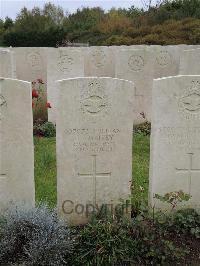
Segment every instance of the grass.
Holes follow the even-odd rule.
[[[56,145],[55,138],[35,138],[35,174],[36,196],[36,203],[43,202],[47,203],[51,207],[55,207],[57,199],[56,184]],[[146,201],[148,196],[148,189],[149,155],[149,137],[141,134],[135,134],[133,140],[133,199],[135,202]]]

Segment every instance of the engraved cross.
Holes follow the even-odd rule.
[[[193,159],[194,153],[188,153],[189,157],[189,168],[176,168],[177,173],[188,173],[189,181],[188,183],[189,187],[189,194],[191,194],[192,178],[193,173],[199,173],[200,175],[200,168],[193,168]]]
[[[90,173],[78,173],[78,176],[81,177],[92,177],[93,179],[93,190],[94,192],[93,203],[96,204],[96,194],[97,196],[96,180],[97,178],[106,177],[111,177],[111,172],[97,172],[97,162],[96,164],[97,159],[97,155],[92,155],[92,161],[93,159],[92,164],[92,172]]]

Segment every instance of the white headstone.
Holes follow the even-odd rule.
[[[180,61],[180,74],[183,75],[200,75],[200,49],[194,49],[190,50],[186,50],[182,51]]]
[[[115,64],[114,60],[115,58],[113,49],[112,49],[108,47],[98,46],[100,47],[94,47],[84,48],[85,54],[84,52],[85,70],[85,76],[109,77],[114,77],[115,75]]]
[[[32,47],[17,47],[19,48],[15,48],[11,49],[15,52],[16,60],[16,75],[18,79],[23,80],[29,81],[31,82],[37,79],[41,79],[46,83],[47,78],[46,69],[46,49],[48,48]]]
[[[130,194],[130,190],[129,183],[132,178],[132,124],[134,101],[134,92],[132,82],[117,79],[107,78],[94,78],[82,78],[59,81],[58,86],[59,93],[57,119],[57,164],[58,208],[61,215],[72,224],[80,224],[84,223],[88,220],[87,213],[87,207],[96,208],[100,210],[103,204],[115,206],[120,203],[120,199],[127,199]]]
[[[22,81],[11,79],[5,79],[1,78],[0,81],[0,210],[2,211],[9,206],[10,202],[15,205],[24,203],[29,206],[34,206],[35,193],[34,188],[34,173],[33,128],[32,107],[31,90],[31,86],[29,82]]]
[[[153,52],[154,52],[154,78],[158,78],[170,76],[174,76],[179,74],[180,54],[181,48],[178,46],[159,46],[155,45],[153,46],[149,46],[147,49]]]
[[[145,114],[146,119],[150,120],[151,114],[151,99],[153,80],[154,71],[152,66],[153,64],[153,57],[151,52],[144,49],[121,49],[118,53],[116,60],[116,68],[115,73],[116,77],[128,80],[133,81],[135,86],[135,96],[134,115],[133,120],[135,125],[146,121],[142,114]]]
[[[10,49],[5,49],[1,48],[0,51],[0,77],[11,78],[15,78],[16,76],[16,66],[14,52],[9,50]]]
[[[200,102],[200,76],[177,76],[160,79],[154,81],[153,96],[153,102],[151,148],[150,185],[150,200],[152,205],[156,204],[156,207],[160,207],[164,208],[168,206],[162,203],[158,200],[153,199],[155,194],[164,195],[168,193],[182,190],[183,192],[191,195],[192,196],[191,200],[186,203],[187,206],[198,208],[200,207],[200,195],[199,191],[200,185]]]
[[[48,110],[48,120],[51,122],[55,123],[56,121],[56,105],[58,93],[55,82],[58,80],[77,77],[83,77],[84,75],[84,62],[83,55],[80,49],[76,48],[63,48],[55,49],[57,48],[52,48],[48,50],[47,65],[47,82],[48,100],[51,104],[52,108]]]

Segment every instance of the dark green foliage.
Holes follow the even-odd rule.
[[[165,221],[162,226],[162,227],[166,228],[164,229],[173,233],[180,234],[191,235],[198,239],[200,239],[200,216],[195,210],[191,209],[183,209],[177,211],[170,216],[164,216],[164,214],[162,214],[163,218],[161,218]]]
[[[60,42],[64,39],[65,35],[63,28],[57,27],[53,27],[46,30],[41,31],[37,30],[34,30],[30,29],[29,31],[25,31],[21,30],[17,31],[13,30],[4,35],[4,43],[8,46],[32,47],[45,47],[52,46],[52,47],[56,46],[56,42]]]
[[[76,241],[74,250],[75,254],[72,259],[72,265],[106,265],[110,266],[115,265],[167,265],[170,263],[176,263],[184,258],[189,253],[185,251],[186,246],[177,245],[175,236],[171,237],[170,231],[164,230],[156,220],[154,220],[147,210],[146,215],[142,210],[140,214],[131,220],[119,219],[115,217],[104,219],[94,219],[86,226],[77,230],[76,233]]]
[[[143,134],[145,136],[149,136],[151,133],[151,123],[147,122],[144,122],[144,123],[137,125],[136,124],[133,128],[133,132],[136,133]]]
[[[200,44],[200,0],[163,0],[160,5],[150,7],[146,10],[133,7],[126,9],[117,9],[113,8],[107,12],[98,7],[92,8],[85,8],[79,9],[73,14],[68,14],[64,15],[62,8],[49,3],[45,5],[43,9],[36,7],[31,10],[23,8],[14,23],[9,17],[4,21],[0,21],[0,44],[6,46],[55,46],[65,40],[73,42],[90,43],[90,45],[119,45],[148,44],[173,45],[182,43],[189,44]]]
[[[51,137],[55,137],[56,135],[56,128],[54,124],[50,122],[46,122],[38,121],[34,124],[33,130],[35,131],[33,132],[35,136],[40,136],[49,138]]]
[[[77,239],[75,249],[75,253],[73,265],[108,265],[113,265],[127,261],[130,262],[131,258],[138,255],[137,240],[130,238],[130,224],[123,221],[118,221],[114,219],[102,220],[94,219],[93,221],[78,231]]]

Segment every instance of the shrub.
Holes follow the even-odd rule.
[[[169,240],[164,233],[164,231],[160,230],[157,224],[153,223],[152,219],[145,217],[138,216],[132,220],[118,219],[114,218],[110,219],[93,219],[90,223],[79,230],[77,234],[76,244],[74,249],[76,253],[74,257],[73,265],[105,265],[109,266],[118,265],[169,265],[166,263],[179,261],[181,257],[185,255],[185,252],[180,248],[176,247],[172,240]]]
[[[172,215],[167,217],[166,219],[165,226],[168,231],[174,232],[180,234],[191,235],[195,237],[196,238],[200,239],[200,215],[193,209],[188,209],[190,208],[186,209],[183,209],[179,210]]]
[[[4,265],[7,263],[23,263],[26,265],[60,265],[65,265],[66,260],[72,249],[72,242],[70,239],[70,233],[64,222],[58,220],[56,213],[50,210],[44,205],[37,208],[28,209],[21,207],[14,208],[8,211],[5,217],[5,221],[2,226],[1,230],[0,249],[0,264]]]
[[[131,257],[138,256],[137,245],[137,240],[130,238],[130,225],[124,221],[119,221],[115,219],[110,219],[106,220],[100,219],[93,219],[90,223],[77,232],[78,234],[75,249],[77,253],[74,257],[75,259],[72,265],[105,265],[109,266],[114,265],[120,265],[116,263],[131,262]]]
[[[133,132],[135,133],[139,133],[145,135],[146,135],[146,136],[151,134],[151,123],[150,123],[146,121],[147,122],[141,123],[143,124],[135,125],[133,128]]]
[[[56,135],[56,128],[54,124],[50,122],[47,122],[43,123],[43,121],[39,120],[34,124],[33,131],[33,132],[35,136],[50,137],[55,137]]]

